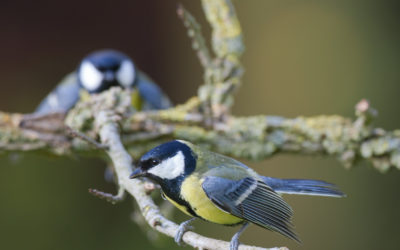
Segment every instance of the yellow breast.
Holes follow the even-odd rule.
[[[236,224],[242,222],[242,219],[232,215],[220,209],[215,205],[211,201],[207,196],[203,190],[201,184],[202,184],[202,180],[198,178],[199,177],[193,174],[183,181],[181,188],[181,197],[189,203],[196,214],[200,217],[211,222],[220,224],[231,225]],[[185,208],[181,208],[177,206],[177,207],[186,213],[188,213]]]
[[[142,108],[142,99],[141,99],[139,91],[137,89],[133,89],[131,93],[131,105],[138,111],[140,111]]]

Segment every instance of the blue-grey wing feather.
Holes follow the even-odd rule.
[[[263,176],[262,178],[266,184],[272,188],[275,191],[279,193],[290,194],[310,195],[321,196],[338,197],[342,197],[346,195],[338,189],[335,185],[327,182],[318,180],[300,179],[282,179]]]
[[[36,109],[34,113],[37,114],[45,114],[55,112],[66,112],[74,106],[79,99],[79,95],[80,87],[77,81],[77,77],[75,73],[71,73],[64,78],[51,93],[46,96]]]
[[[203,182],[202,187],[209,199],[219,208],[236,216],[256,224],[260,226],[280,233],[299,242],[299,240],[293,231],[291,222],[292,210],[288,204],[275,192],[267,185],[263,181],[250,177],[246,177],[240,180],[232,180],[220,177],[212,176],[207,176]]]
[[[167,95],[163,92],[159,86],[155,84],[152,80],[143,73],[139,71],[138,75],[138,79],[137,86],[139,93],[141,97],[144,101],[143,106],[143,110],[164,109],[166,109],[172,107],[172,103],[171,102]]]

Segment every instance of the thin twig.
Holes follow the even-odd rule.
[[[124,200],[125,196],[125,191],[124,189],[120,187],[118,192],[117,195],[113,195],[113,194],[100,191],[96,189],[91,189],[91,187],[88,191],[95,196],[101,199],[104,199],[114,204],[118,202],[120,202]]]
[[[197,52],[198,57],[204,69],[212,68],[212,58],[210,55],[210,53],[205,41],[204,37],[201,32],[201,27],[194,17],[184,8],[182,4],[178,4],[177,13],[182,20],[185,26],[188,30],[188,35],[192,40],[192,45],[193,49]]]
[[[91,145],[98,149],[103,150],[107,150],[108,148],[108,146],[100,143],[91,138],[84,134],[76,130],[75,130],[68,126],[66,126],[66,129],[69,134],[73,137],[75,137],[87,142]]]

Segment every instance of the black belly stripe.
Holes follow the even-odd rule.
[[[199,217],[193,209],[189,204],[189,203],[184,200],[180,197],[180,189],[182,181],[181,179],[174,179],[175,183],[169,183],[165,181],[161,186],[162,189],[165,195],[169,197],[172,200],[176,202],[176,203],[185,207],[187,212],[193,216],[195,217]]]
[[[184,205],[187,210],[187,212],[189,212],[192,216],[197,217],[199,217],[191,207],[186,203],[188,205]]]
[[[199,217],[189,204],[184,200],[180,198],[175,197],[171,197],[171,196],[165,193],[162,194],[175,202],[180,205],[184,207],[185,207],[186,211],[191,214],[191,215],[195,217]],[[174,196],[173,194],[172,196]]]

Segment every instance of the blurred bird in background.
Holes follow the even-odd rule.
[[[137,110],[167,109],[172,106],[171,102],[166,94],[147,76],[142,72],[137,69],[131,58],[121,52],[114,50],[108,49],[93,52],[84,58],[80,63],[76,71],[67,75],[55,88],[39,105],[35,111],[35,114],[46,114],[56,112],[66,112],[73,107],[82,96],[99,93],[112,87],[117,86],[130,89],[132,90],[132,105]]]

